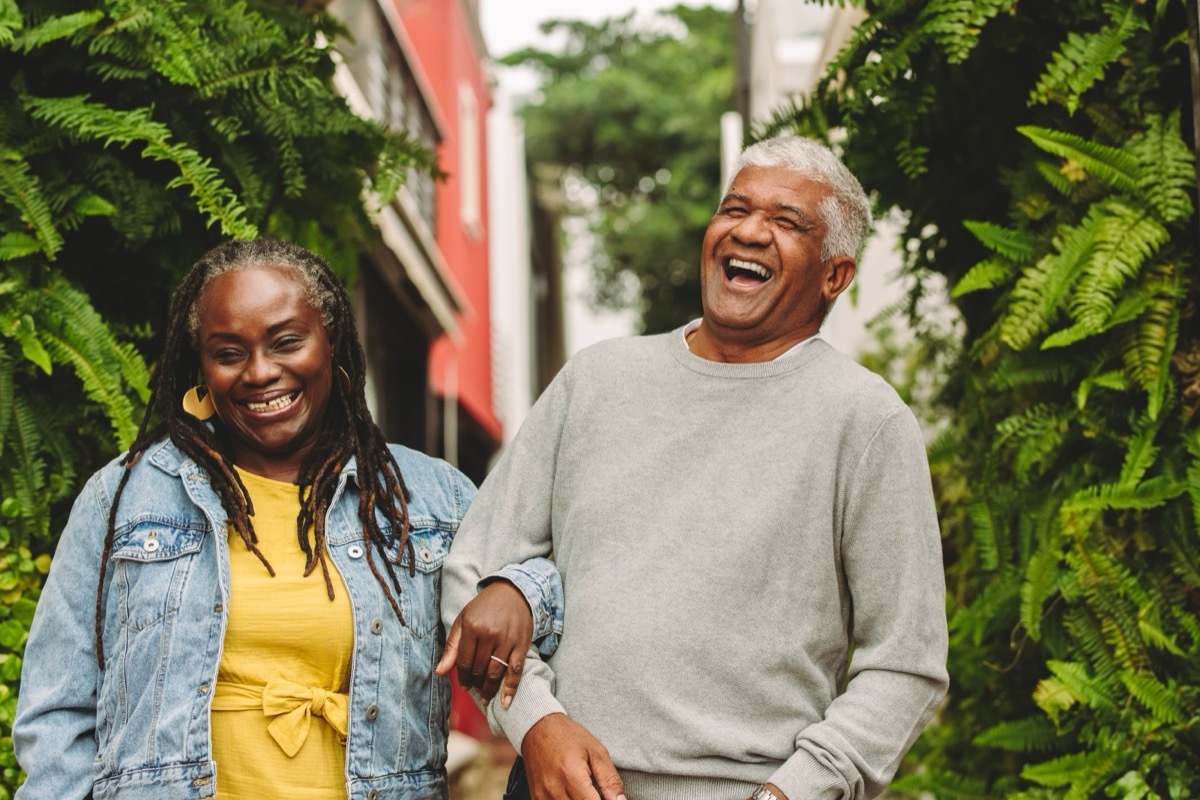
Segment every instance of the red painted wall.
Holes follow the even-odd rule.
[[[394,0],[415,54],[428,80],[449,127],[438,153],[439,166],[449,177],[437,186],[435,237],[455,278],[460,282],[474,313],[461,320],[463,340],[457,347],[445,337],[434,343],[430,356],[430,382],[435,392],[444,396],[448,387],[446,371],[457,366],[457,388],[460,404],[499,444],[502,429],[493,409],[488,273],[486,113],[491,103],[481,62],[485,54],[478,50],[461,0]],[[477,145],[479,172],[479,224],[473,235],[463,224],[461,212],[460,117],[459,86],[463,81],[472,87],[477,102]]]

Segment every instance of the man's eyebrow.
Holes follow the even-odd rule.
[[[800,208],[789,204],[780,204],[776,207],[778,211],[790,213],[799,219],[798,220],[807,225],[815,225],[819,224],[819,217]]]

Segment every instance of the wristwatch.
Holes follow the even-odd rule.
[[[768,789],[767,789],[765,785],[757,788],[750,797],[749,800],[780,800],[780,798]]]

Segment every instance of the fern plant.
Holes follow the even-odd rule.
[[[57,533],[82,479],[118,453],[133,437],[146,399],[147,368],[177,275],[218,239],[270,232],[325,252],[343,276],[352,277],[359,253],[377,239],[364,196],[389,203],[410,168],[429,168],[432,157],[405,135],[354,115],[332,88],[331,48],[343,30],[327,15],[268,0],[37,0],[0,0],[0,360],[0,800],[8,797],[21,780],[8,735],[17,698],[22,648]]]
[[[1148,2],[925,3],[879,0],[808,100],[759,126],[762,134],[789,127],[825,137],[836,129],[847,162],[884,206],[904,210],[906,270],[945,275],[965,326],[960,359],[944,373],[940,408],[949,421],[930,451],[944,534],[952,633],[950,698],[914,750],[897,790],[948,798],[1186,798],[1200,795],[1200,609],[1200,337],[1197,333],[1197,180],[1188,75],[1187,4],[1180,0]]]

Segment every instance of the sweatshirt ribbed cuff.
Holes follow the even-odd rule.
[[[532,675],[526,675],[521,682],[511,705],[506,710],[499,701],[489,703],[487,717],[493,733],[506,736],[520,754],[523,740],[528,731],[544,717],[554,713],[566,713],[564,708],[553,695],[547,683]]]

